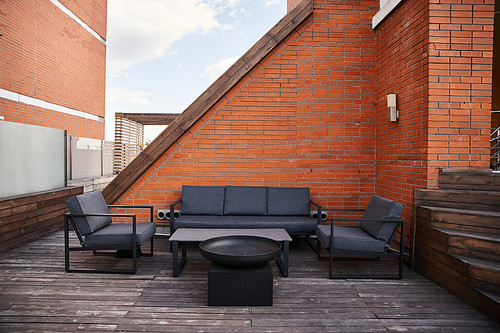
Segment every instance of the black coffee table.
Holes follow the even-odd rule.
[[[292,239],[284,229],[211,229],[189,228],[178,228],[170,238],[173,250],[173,276],[178,277],[186,261],[187,255],[187,242],[200,242],[218,237],[233,236],[250,236],[267,238],[282,243],[282,250],[276,259],[283,277],[288,277],[289,261],[289,243]],[[182,256],[180,260],[178,259],[179,246],[181,246]],[[280,258],[282,254],[284,258]]]

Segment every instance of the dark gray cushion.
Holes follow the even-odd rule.
[[[86,193],[70,198],[65,201],[70,213],[75,214],[109,214],[109,210],[105,201],[100,191]],[[95,217],[90,216],[86,217],[73,217],[73,221],[75,222],[77,230],[83,236],[87,235],[100,229],[110,224],[112,221],[112,217]]]
[[[360,228],[352,227],[334,226],[333,248],[340,250],[375,252],[383,253],[386,248],[386,244],[384,241],[378,240],[373,237]],[[328,248],[330,247],[330,235],[331,229],[330,225],[318,225],[317,228],[316,234],[321,243]]]
[[[226,186],[225,192],[224,215],[267,215],[267,187],[258,187],[236,186]]]
[[[214,186],[182,186],[181,205],[181,214],[204,215],[223,215],[224,209],[224,187],[220,186],[212,187]]]
[[[116,246],[125,249],[132,248],[132,223],[113,223],[89,235],[85,239],[85,246]],[[137,247],[148,241],[156,232],[156,223],[136,223],[136,239]]]
[[[174,229],[183,228],[256,228],[282,228],[292,235],[311,235],[315,233],[317,221],[309,216],[237,216],[233,215],[217,216],[195,215],[183,215],[174,221]]]
[[[274,187],[268,187],[268,215],[280,215],[285,216],[310,215],[310,209],[309,188],[296,188]]]
[[[368,219],[372,218],[377,219],[399,219],[401,216],[404,209],[404,205],[392,200],[387,199],[377,195],[373,195],[363,215],[363,219]],[[359,226],[365,231],[374,237],[380,240],[389,241],[398,223],[390,223],[378,221],[362,221]]]

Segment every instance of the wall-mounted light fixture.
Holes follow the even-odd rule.
[[[396,94],[388,94],[387,96],[387,100],[389,121],[394,122],[395,122],[398,120],[399,116],[399,111],[397,110],[396,101]]]

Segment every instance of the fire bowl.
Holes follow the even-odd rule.
[[[267,238],[254,236],[223,236],[202,241],[199,246],[202,256],[216,264],[232,267],[251,267],[264,265],[281,254],[281,243]]]

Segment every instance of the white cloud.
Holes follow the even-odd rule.
[[[107,102],[111,102],[124,103],[139,105],[148,105],[150,102],[149,97],[151,94],[150,92],[138,91],[133,91],[131,92],[123,88],[115,87],[108,89],[106,97]]]
[[[205,70],[200,76],[201,77],[206,77],[212,82],[219,78],[230,66],[234,64],[238,57],[230,57],[232,58],[227,58],[222,60],[211,66],[208,66]]]
[[[108,34],[107,38],[108,68],[110,75],[117,76],[133,64],[163,56],[168,52],[173,42],[181,39],[187,34],[193,32],[205,33],[214,29],[226,29],[227,25],[222,24],[217,21],[217,11],[223,6],[233,5],[232,3],[220,4],[216,3],[212,4],[198,0],[108,0]]]
[[[265,7],[267,7],[273,5],[278,5],[280,4],[280,0],[264,0]]]

